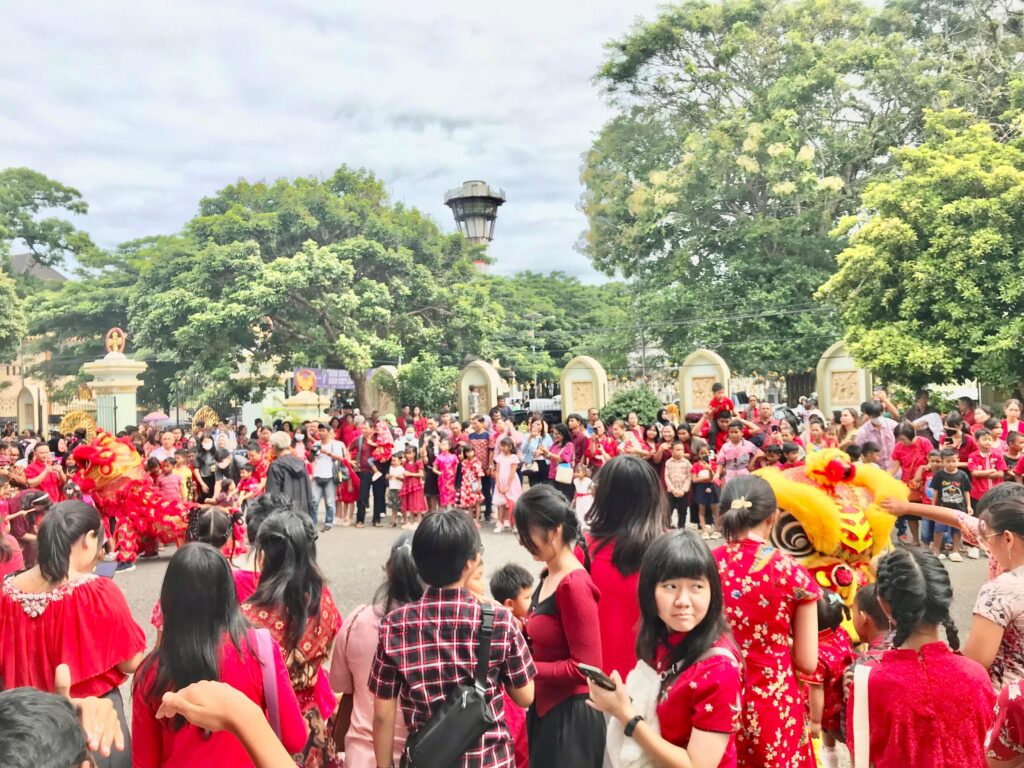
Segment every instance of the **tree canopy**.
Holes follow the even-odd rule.
[[[886,379],[912,385],[977,378],[990,384],[1012,388],[1024,382],[1024,362],[1020,354],[1020,341],[1024,336],[1024,144],[1019,129],[999,137],[992,126],[962,110],[952,109],[926,114],[925,139],[921,145],[894,152],[897,174],[870,185],[863,197],[864,212],[842,222],[840,234],[849,233],[849,246],[838,255],[839,269],[821,291],[838,305],[847,344],[857,359]]]
[[[666,8],[658,18],[609,45],[609,56],[598,75],[617,113],[602,129],[587,156],[582,176],[589,227],[581,247],[599,270],[633,280],[651,331],[676,360],[701,344],[719,349],[737,371],[771,367],[811,367],[839,332],[833,307],[814,301],[815,290],[835,271],[834,257],[843,244],[830,234],[840,218],[857,210],[866,184],[889,168],[892,148],[920,139],[923,111],[944,99],[976,106],[982,115],[999,116],[1009,101],[1009,79],[1020,51],[1020,25],[989,0],[935,3],[908,0],[875,10],[857,0],[689,0]]]

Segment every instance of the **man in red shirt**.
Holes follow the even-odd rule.
[[[49,446],[42,442],[35,445],[33,451],[33,461],[25,468],[25,475],[29,488],[38,488],[46,492],[52,502],[56,503],[64,499],[63,486],[67,479],[65,474],[58,464],[53,462]]]

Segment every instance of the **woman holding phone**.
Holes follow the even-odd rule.
[[[735,735],[739,727],[742,684],[742,669],[739,651],[731,636],[725,615],[723,593],[716,563],[706,543],[694,531],[682,530],[661,536],[646,552],[641,566],[638,593],[641,611],[641,624],[637,644],[639,662],[624,684],[617,670],[610,675],[615,688],[609,692],[594,675],[588,674],[591,706],[612,717],[608,735],[608,750],[613,765],[631,763],[641,749],[655,765],[688,765],[697,768],[732,768],[737,765]]]

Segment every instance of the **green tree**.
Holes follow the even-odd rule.
[[[612,397],[600,413],[602,420],[609,424],[617,419],[625,420],[629,413],[636,413],[640,424],[650,424],[655,422],[658,412],[663,405],[657,395],[648,387],[644,385],[637,385],[618,390]]]
[[[940,98],[979,104],[982,113],[997,118],[1008,98],[1007,80],[1021,40],[1012,18],[998,19],[995,2],[928,3],[911,0],[877,12],[857,0],[689,0],[666,8],[658,18],[609,45],[609,57],[597,76],[618,112],[601,131],[586,158],[582,178],[587,191],[583,203],[590,227],[581,246],[599,270],[632,279],[649,329],[676,360],[700,345],[718,348],[737,370],[811,367],[839,332],[833,309],[813,301],[814,292],[835,270],[834,256],[843,246],[829,235],[840,218],[856,210],[865,184],[890,164],[890,148],[912,142],[921,136],[923,109]]]
[[[418,405],[427,413],[436,413],[443,406],[454,401],[455,383],[459,375],[459,368],[441,365],[438,355],[427,352],[419,355],[411,361],[398,367],[398,376],[396,380],[382,374],[378,381],[399,405]]]
[[[23,304],[17,293],[17,287],[14,280],[4,272],[0,270],[0,304],[5,310],[0,321],[0,360],[9,360],[13,359],[26,333],[26,320],[23,308]]]
[[[61,184],[36,171],[26,168],[7,168],[0,171],[0,255],[9,254],[11,241],[20,241],[37,263],[52,267],[62,265],[68,256],[77,258],[95,248],[90,237],[64,218],[44,215],[51,210],[80,215],[87,213],[88,206],[76,189]]]
[[[886,379],[911,386],[976,378],[993,385],[1011,387],[1024,383],[1024,361],[1019,352],[1024,329],[1024,142],[1019,131],[1000,137],[989,124],[957,108],[927,114],[924,143],[895,151],[896,176],[872,184],[864,194],[862,213],[843,222],[838,235],[849,233],[849,246],[838,255],[839,271],[821,288],[822,295],[837,303],[847,344],[858,361]]]
[[[235,402],[276,381],[277,373],[299,366],[316,365],[349,369],[356,384],[358,400],[365,405],[365,373],[374,366],[427,351],[444,350],[444,363],[459,359],[495,328],[494,309],[480,288],[472,261],[477,252],[460,235],[446,235],[419,212],[389,201],[381,183],[368,172],[341,168],[328,179],[301,178],[266,184],[238,183],[201,202],[199,213],[179,236],[157,239],[140,250],[139,280],[128,301],[128,325],[140,344],[161,359],[181,360],[182,375],[202,384],[203,399]]]
[[[629,353],[636,348],[636,330],[631,320],[633,301],[627,286],[622,283],[609,283],[597,286],[587,285],[560,272],[545,274],[523,272],[511,277],[490,277],[488,286],[491,299],[500,308],[498,330],[485,339],[479,354],[489,359],[498,359],[504,368],[514,371],[519,381],[558,380],[564,366],[576,355],[590,355],[599,360],[606,368],[623,371],[627,368]]]

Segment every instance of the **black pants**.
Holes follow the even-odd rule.
[[[372,522],[375,524],[379,523],[386,510],[387,476],[383,474],[375,481],[371,481],[373,471],[359,471],[360,483],[360,495],[357,505],[356,523],[365,523],[366,512],[369,506],[371,493],[373,498],[373,507]]]
[[[562,493],[571,504],[573,502],[575,494],[575,486],[571,483],[560,483],[556,481],[552,481],[553,486]]]
[[[606,737],[606,727],[603,715],[586,705],[587,695],[575,695],[559,703],[542,718],[537,716],[535,707],[529,708],[527,716],[527,727],[531,768],[600,768],[603,762]]]
[[[492,503],[494,487],[494,479],[489,476],[484,476],[481,480],[481,490],[483,497],[483,503],[484,517],[485,521],[490,521],[492,516]]]
[[[683,528],[687,521],[687,514],[689,507],[689,493],[681,497],[677,497],[671,494],[667,494],[668,501],[667,514],[668,517],[667,524],[668,529],[672,527],[672,513],[677,512],[677,522],[676,527]]]
[[[119,720],[125,739],[125,749],[121,752],[112,749],[110,757],[103,758],[98,752],[93,755],[97,768],[131,768],[132,760],[131,730],[128,726],[122,697],[119,688],[115,688],[100,697],[111,701]]]

